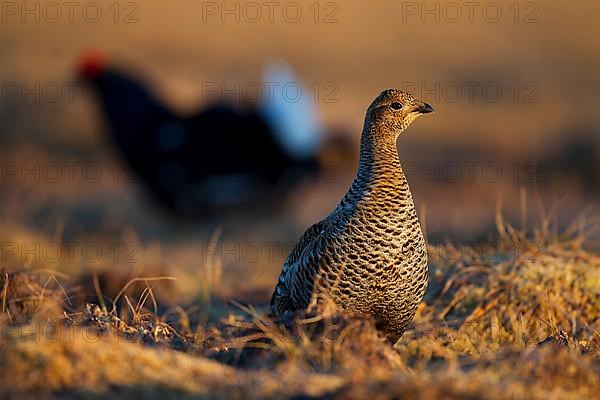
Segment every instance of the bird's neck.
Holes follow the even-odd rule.
[[[343,201],[344,205],[356,204],[370,198],[395,197],[399,196],[403,198],[409,196],[408,184],[399,159],[395,138],[387,137],[365,130],[361,138],[360,157],[357,174]]]
[[[396,138],[389,135],[383,135],[373,131],[365,129],[361,137],[359,166],[357,177],[372,184],[386,182],[393,186],[397,181],[405,180],[397,149]]]

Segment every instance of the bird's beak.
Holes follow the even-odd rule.
[[[414,110],[416,112],[423,114],[434,112],[434,110],[432,106],[426,103],[422,103],[419,107]]]

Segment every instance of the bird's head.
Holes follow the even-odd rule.
[[[382,92],[372,103],[367,111],[365,123],[365,127],[368,131],[390,136],[395,139],[418,117],[424,114],[434,112],[433,108],[428,104],[415,98],[410,94],[397,89],[389,89]]]
[[[106,58],[104,54],[98,50],[92,49],[83,54],[80,59],[78,65],[78,71],[77,71],[79,78],[87,81],[92,82],[99,78],[105,71],[106,67]]]

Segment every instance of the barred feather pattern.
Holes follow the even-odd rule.
[[[428,265],[425,240],[418,219],[410,190],[398,156],[396,139],[420,113],[424,106],[431,107],[415,99],[408,93],[392,89],[382,92],[368,109],[361,140],[359,167],[353,183],[337,207],[323,220],[310,227],[303,235],[286,260],[272,298],[271,307],[274,314],[281,314],[309,308],[313,299],[325,296],[344,309],[373,316],[391,341],[399,339],[412,319],[425,293],[428,281]],[[399,113],[389,107],[393,103],[401,103],[404,111]]]

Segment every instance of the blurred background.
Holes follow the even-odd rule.
[[[102,281],[105,296],[114,295],[132,276],[177,276],[178,282],[160,287],[174,303],[215,295],[265,304],[287,253],[303,231],[335,207],[353,179],[358,157],[358,143],[366,107],[385,88],[402,88],[431,104],[437,112],[419,120],[399,139],[399,150],[429,242],[480,244],[492,239],[499,213],[517,228],[532,229],[550,215],[563,227],[578,219],[591,247],[599,247],[594,230],[600,185],[600,36],[597,1],[507,1],[483,2],[339,1],[245,2],[227,1],[102,1],[65,3],[44,1],[2,2],[0,29],[0,75],[1,243],[1,266],[11,268],[44,268],[75,276],[109,272],[122,278]],[[180,128],[160,131],[166,121],[191,121],[211,107],[225,107],[224,122],[257,115],[262,129],[221,128],[220,118],[210,123],[183,123],[185,134],[197,138],[182,166],[202,170],[214,166],[196,196],[201,209],[183,213],[152,187],[156,172],[145,174],[182,135]],[[238,160],[244,168],[256,165],[259,172],[277,170],[266,185],[258,184],[249,200],[236,201],[244,196],[239,181],[224,178],[219,172]],[[276,167],[263,166],[281,148],[281,136],[298,134],[298,130],[312,134],[311,161],[284,158]],[[142,132],[122,145],[118,125],[132,131],[169,109],[169,116],[143,129],[164,139],[156,156],[147,146]],[[110,90],[91,80],[108,71],[123,79]],[[214,185],[236,204],[203,204],[205,198],[215,199]],[[300,95],[281,92],[287,81],[303,89]],[[267,141],[268,135],[278,135],[276,150],[264,151]],[[136,115],[146,96],[157,108]],[[177,173],[172,169],[165,179],[177,188]],[[274,88],[275,99],[269,99],[269,81],[283,83]]]

